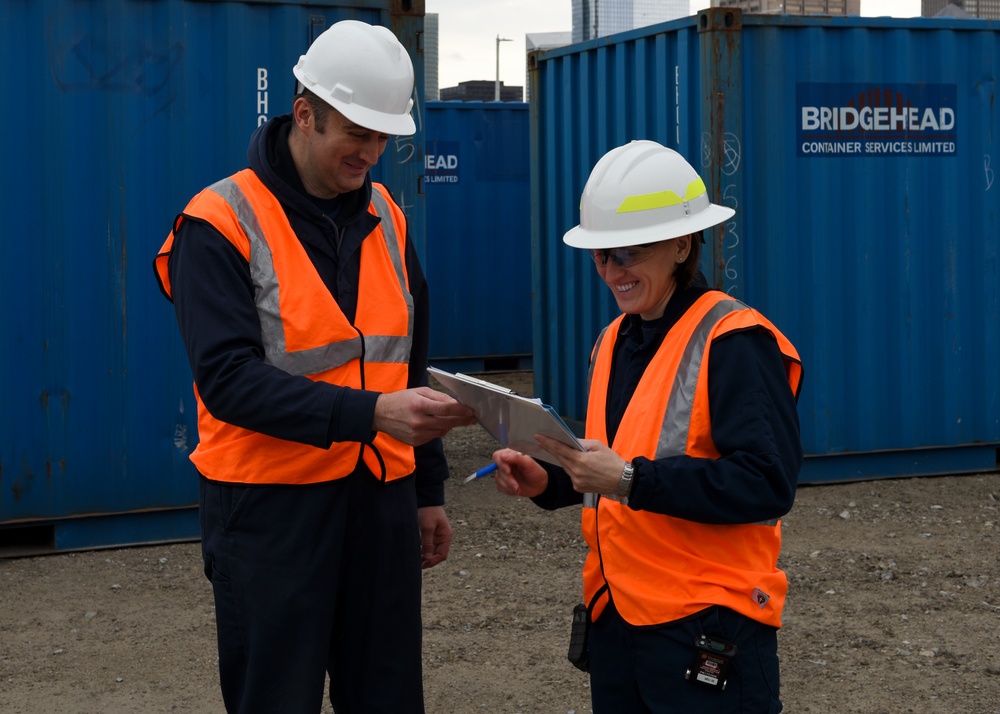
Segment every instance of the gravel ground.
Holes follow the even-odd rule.
[[[789,574],[790,590],[779,644],[782,661],[782,695],[786,712],[882,714],[911,713],[1000,713],[1000,572],[996,539],[1000,474],[904,479],[800,487],[793,510],[785,520],[782,566]],[[0,560],[0,711],[5,714],[223,712],[218,689],[212,592],[202,573],[197,543],[178,544]],[[456,533],[449,560],[424,574],[425,678],[427,709],[431,714],[518,713],[584,714],[591,711],[587,678],[565,660],[571,607],[581,598],[580,572],[586,549],[579,532],[579,509],[543,512],[528,501],[500,496],[487,478],[464,486],[463,477],[487,462],[496,445],[478,426],[455,430],[445,441],[454,478],[447,483],[448,511]],[[488,377],[523,394],[531,394],[531,373],[505,373]]]

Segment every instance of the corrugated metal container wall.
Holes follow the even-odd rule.
[[[564,232],[578,223],[581,192],[593,165],[608,150],[637,138],[655,139],[689,156],[697,140],[698,74],[698,37],[692,20],[686,19],[655,26],[663,29],[653,33],[646,28],[552,51],[531,53],[528,58],[531,105],[532,264],[535,390],[569,419],[583,421],[586,407],[585,380],[590,350],[600,330],[619,312],[606,287],[597,278],[591,260],[581,251],[566,247],[560,240]]]
[[[289,111],[294,84],[291,68],[315,36],[340,19],[353,18],[392,27],[413,54],[418,86],[422,86],[422,55],[416,50],[423,17],[423,2],[355,2],[354,7],[282,2],[238,3],[120,0],[86,2],[11,0],[0,4],[0,26],[7,28],[0,52],[2,94],[10,100],[0,122],[7,141],[0,190],[5,217],[0,242],[0,435],[0,555],[197,537],[197,476],[187,457],[197,438],[191,380],[172,310],[156,286],[150,266],[176,215],[199,189],[245,166],[248,137],[267,117]],[[408,209],[414,240],[423,245],[423,205],[416,186],[422,171],[422,135],[391,142],[378,172]]]
[[[713,200],[737,208],[736,217],[710,237],[704,264],[711,283],[759,308],[795,342],[806,367],[799,407],[806,458],[802,482],[996,470],[1000,464],[1000,298],[998,294],[998,184],[995,179],[1000,122],[996,101],[1000,23],[981,21],[755,16],[714,8],[691,18],[531,56],[533,208],[532,227],[536,382],[540,395],[574,420],[584,418],[587,358],[597,333],[618,311],[584,255],[561,244],[562,233],[578,222],[579,197],[591,167],[608,149],[633,139],[652,138],[680,151],[702,172]]]
[[[528,105],[523,103],[428,102],[426,116],[425,190],[427,238],[425,267],[431,296],[431,364],[460,371],[486,371],[530,368],[532,347],[530,218]]]

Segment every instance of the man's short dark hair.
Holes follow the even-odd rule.
[[[327,121],[333,108],[310,90],[303,88],[293,99],[293,103],[300,98],[305,98],[309,103],[312,109],[315,119],[316,132],[320,134],[324,134]]]

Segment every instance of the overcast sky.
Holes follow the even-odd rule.
[[[425,0],[425,12],[439,14],[439,87],[449,87],[468,80],[496,80],[497,35],[510,41],[499,44],[500,80],[507,85],[523,86],[525,82],[525,35],[529,33],[571,31],[571,0]],[[861,0],[861,15],[868,16],[910,17],[920,15],[920,0]],[[710,6],[709,0],[691,0],[692,12]]]

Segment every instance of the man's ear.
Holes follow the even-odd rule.
[[[298,129],[305,131],[314,128],[315,116],[310,102],[304,97],[299,96],[293,103],[292,112],[294,120]]]

